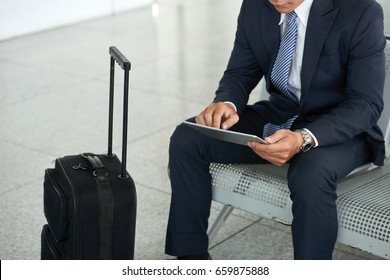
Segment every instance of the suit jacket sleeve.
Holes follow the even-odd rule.
[[[240,14],[238,18],[238,23],[233,50],[229,60],[228,65],[221,80],[218,88],[216,92],[216,96],[213,102],[223,102],[228,101],[234,103],[239,114],[240,114],[247,104],[249,99],[249,95],[259,82],[263,75],[255,56],[248,42],[244,28],[244,22],[246,19],[244,13],[246,1],[244,1],[242,5]]]
[[[362,14],[360,19],[354,31],[348,46],[348,61],[346,65],[345,93],[346,97],[344,101],[337,105],[327,113],[320,115],[305,126],[316,136],[320,146],[324,146],[339,143],[352,138],[357,135],[373,129],[379,118],[383,107],[383,90],[385,74],[384,57],[384,48],[386,43],[383,31],[383,13],[381,7],[374,1]]]

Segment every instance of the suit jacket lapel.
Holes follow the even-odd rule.
[[[301,74],[301,97],[300,104],[303,104],[308,92],[309,87],[313,76],[316,65],[320,56],[323,45],[334,19],[338,13],[338,9],[333,9],[332,0],[314,0],[308,20],[305,40],[305,44]]]
[[[266,6],[267,11],[266,11],[261,14],[260,21],[262,39],[268,52],[269,52],[271,58],[272,64],[276,58],[281,38],[280,33],[280,28],[279,24],[280,20],[280,13],[276,11],[274,7],[267,1]],[[272,69],[272,65],[268,68],[268,73],[264,73],[267,80],[267,84],[269,84],[270,74]]]

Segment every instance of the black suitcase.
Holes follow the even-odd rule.
[[[132,64],[114,47],[110,47],[110,89],[108,137],[108,155],[87,153],[67,156],[56,159],[54,168],[45,170],[44,184],[44,211],[47,222],[43,227],[41,237],[41,259],[134,259],[135,228],[136,220],[136,192],[134,182],[126,170],[127,136],[128,102],[129,72]],[[115,60],[125,72],[123,112],[122,163],[112,152],[113,110]]]

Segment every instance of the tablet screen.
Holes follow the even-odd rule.
[[[216,128],[211,127],[190,122],[186,121],[183,121],[183,124],[187,125],[208,136],[216,139],[233,143],[247,146],[247,143],[253,141],[265,144],[268,144],[265,140],[255,135],[254,135],[243,133],[227,130]]]

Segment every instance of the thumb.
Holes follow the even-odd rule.
[[[266,136],[264,140],[271,144],[275,143],[279,141],[285,137],[285,134],[283,130],[279,130],[277,131],[272,135],[267,137]]]

